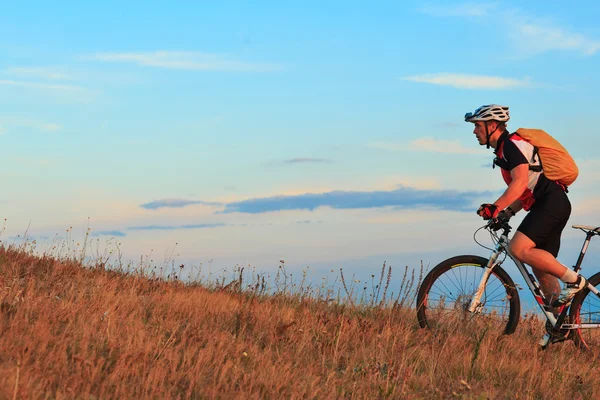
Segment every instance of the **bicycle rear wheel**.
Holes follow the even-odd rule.
[[[417,300],[417,316],[420,327],[446,333],[469,330],[477,330],[487,328],[507,334],[513,333],[519,321],[520,313],[520,299],[514,283],[507,273],[499,266],[495,266],[487,281],[484,292],[481,297],[482,304],[475,313],[467,311],[472,297],[477,289],[488,261],[482,257],[470,255],[462,255],[443,261],[428,273],[419,289]]]
[[[570,310],[570,321],[574,324],[600,324],[600,298],[595,294],[586,288],[576,295],[572,302]],[[600,351],[600,329],[587,328],[572,329],[572,339],[577,346],[582,349]],[[597,273],[588,279],[588,283],[600,290],[600,273]]]

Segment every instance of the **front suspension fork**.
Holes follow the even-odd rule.
[[[469,312],[476,312],[482,304],[480,300],[485,290],[486,285],[489,277],[492,272],[493,268],[498,264],[497,261],[500,250],[501,243],[499,243],[495,251],[492,252],[485,268],[478,286],[476,290],[471,299],[468,309]]]

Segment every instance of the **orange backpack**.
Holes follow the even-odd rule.
[[[566,186],[570,186],[575,181],[578,176],[579,172],[578,168],[574,160],[565,148],[555,139],[543,130],[537,129],[519,128],[516,132],[519,136],[531,143],[538,151],[541,163],[541,168],[544,174],[547,178],[558,182]]]

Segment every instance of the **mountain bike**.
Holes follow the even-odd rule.
[[[512,229],[507,220],[493,219],[476,231],[474,237],[476,243],[492,252],[488,259],[474,255],[462,255],[450,258],[440,263],[427,274],[419,288],[417,299],[417,319],[420,327],[448,334],[464,329],[470,323],[474,329],[494,329],[506,334],[514,333],[520,320],[521,304],[518,289],[507,272],[501,266],[507,256],[513,260],[546,319],[546,331],[539,343],[544,350],[550,343],[572,340],[580,349],[600,349],[600,331],[593,328],[600,328],[600,272],[588,278],[588,286],[575,295],[571,303],[560,307],[556,315],[552,312],[551,299],[543,293],[537,280],[509,250],[510,240],[508,236]],[[592,237],[600,234],[600,227],[581,225],[572,225],[586,234],[576,265],[572,268],[579,273],[585,255]],[[475,236],[482,229],[487,229],[496,248],[489,248],[480,244]]]

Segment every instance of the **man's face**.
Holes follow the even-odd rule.
[[[480,145],[486,145],[487,141],[487,137],[485,125],[485,121],[476,121],[474,124],[474,130],[473,132],[477,138]],[[488,127],[488,132],[493,133],[497,127],[496,121],[487,121]]]

